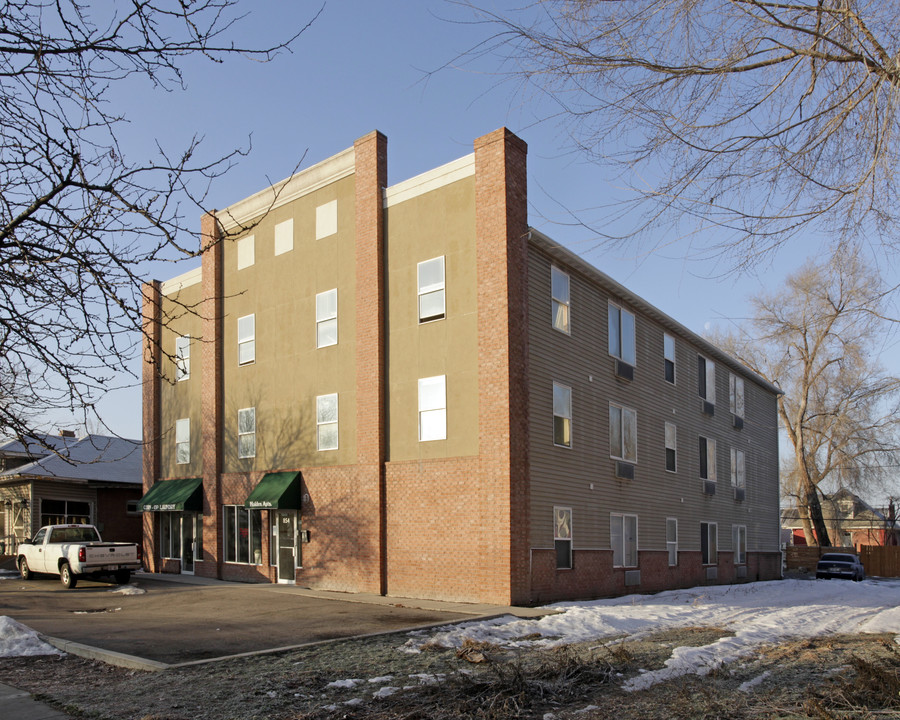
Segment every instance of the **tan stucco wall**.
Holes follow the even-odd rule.
[[[477,284],[475,249],[475,209],[474,178],[469,177],[387,207],[387,275],[388,307],[387,311],[388,363],[388,456],[391,461],[477,455],[478,451]],[[447,440],[424,442],[418,441],[418,378],[446,375],[447,409]],[[445,257],[446,318],[422,324],[418,322],[417,263],[441,256]]]
[[[224,334],[224,472],[231,472],[348,464],[355,460],[355,323],[355,199],[354,178],[350,176],[309,193],[271,211],[254,227],[238,237],[252,234],[255,239],[255,263],[249,267],[237,270],[237,241],[226,240],[224,259],[225,309]],[[318,452],[316,446],[316,396],[338,392],[339,412],[339,450]],[[317,349],[315,311],[316,293],[338,288],[338,345]],[[252,459],[237,459],[237,410],[256,407],[257,433],[257,456]],[[248,365],[238,366],[237,318],[255,313],[256,361]],[[337,199],[338,233],[316,240],[316,207]],[[277,257],[274,253],[274,226],[293,217],[294,249]]]

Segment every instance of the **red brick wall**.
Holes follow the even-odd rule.
[[[119,489],[111,488],[97,488],[97,521],[103,525],[102,536],[104,540],[118,542],[142,543],[143,537],[143,520],[142,515],[127,515],[126,510],[127,502],[139,500],[142,495],[141,487]]]
[[[161,334],[161,303],[160,282],[155,281],[142,285],[143,302],[142,315],[143,342],[142,347],[142,430],[143,434],[142,467],[143,494],[149,490],[159,477],[161,457],[160,432]],[[141,519],[142,525],[144,566],[151,571],[157,571],[152,550],[156,546],[155,525],[152,513],[145,513]]]

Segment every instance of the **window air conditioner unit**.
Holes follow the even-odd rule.
[[[707,400],[702,400],[702,407],[701,409],[703,413],[710,416],[714,416],[715,412],[715,405]]]
[[[739,487],[734,487],[734,499],[737,501],[745,501],[745,488]]]
[[[634,465],[626,462],[617,461],[615,473],[617,478],[629,480],[634,480]]]
[[[715,495],[716,491],[716,487],[717,483],[713,480],[703,480],[703,493],[707,495]]]
[[[634,378],[634,367],[627,363],[617,359],[615,365],[615,372],[618,377],[632,382]]]
[[[744,426],[744,420],[741,416],[733,415],[733,427],[736,429],[742,429]]]

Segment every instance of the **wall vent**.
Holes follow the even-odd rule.
[[[747,579],[747,569],[746,565],[741,565],[736,567],[736,579]]]
[[[718,576],[717,571],[717,567],[707,567],[705,572],[706,580],[717,580]]]
[[[640,585],[641,579],[640,570],[626,570],[625,572],[624,583],[626,587],[635,586]]]

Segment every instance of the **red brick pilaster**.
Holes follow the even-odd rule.
[[[529,559],[528,409],[527,260],[527,201],[526,144],[505,127],[475,140],[476,244],[478,272],[479,432],[479,469],[485,492],[482,502],[486,513],[484,526],[494,528],[498,550],[495,571],[508,579],[508,603],[526,603],[530,598]]]
[[[357,413],[356,421],[357,465],[361,513],[358,531],[365,539],[359,546],[373,549],[373,557],[362,559],[369,563],[373,573],[365,582],[371,592],[387,593],[385,542],[386,536],[384,462],[386,445],[385,430],[385,370],[384,205],[384,189],[387,183],[387,138],[379,132],[374,131],[355,142],[356,282],[356,391]]]
[[[219,225],[214,211],[204,215],[201,221],[202,279],[201,358],[201,450],[203,469],[204,516],[203,521],[203,555],[196,567],[196,572],[205,576],[220,577],[223,557],[219,518],[221,507],[221,490],[220,483],[222,464],[224,372],[223,359],[224,304],[223,243]]]
[[[142,353],[142,430],[143,434],[142,467],[143,492],[146,493],[160,477],[161,457],[160,406],[161,360],[163,356],[161,345],[162,318],[160,281],[153,281],[142,285],[143,304],[142,309],[142,330],[143,334]],[[152,513],[143,513],[144,536],[143,552],[146,567],[151,570],[155,570],[152,550],[156,545],[154,517]]]

